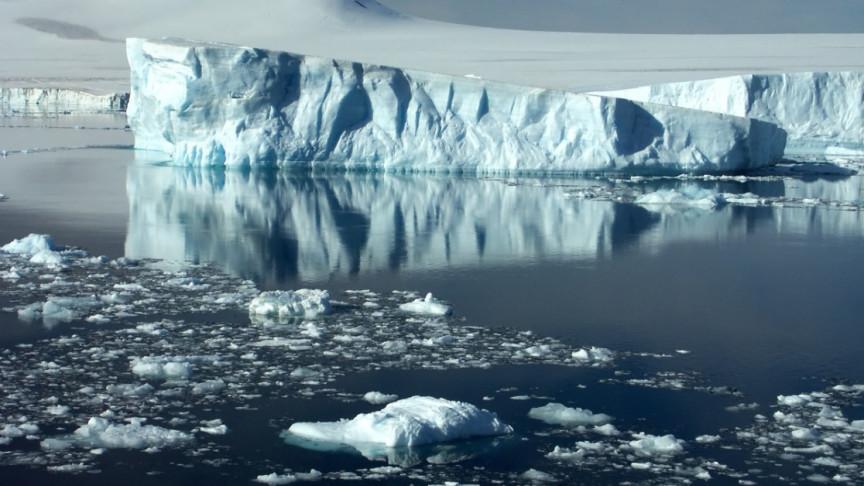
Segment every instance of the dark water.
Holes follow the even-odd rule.
[[[353,393],[385,388],[402,396],[421,394],[464,400],[494,410],[519,433],[514,437],[471,444],[477,453],[450,468],[452,480],[498,477],[537,468],[574,484],[657,480],[648,473],[561,468],[543,457],[551,445],[573,445],[573,436],[537,439],[551,428],[526,416],[528,408],[556,401],[614,415],[619,428],[688,438],[749,424],[755,412],[769,415],[776,396],[818,390],[837,382],[864,382],[862,302],[864,283],[864,222],[861,212],[818,206],[653,209],[629,203],[571,198],[575,189],[615,183],[603,180],[551,180],[357,174],[309,174],[215,171],[135,164],[131,150],[94,149],[14,155],[0,160],[0,191],[11,198],[0,203],[0,242],[32,233],[51,233],[57,241],[111,257],[152,258],[209,263],[233,275],[251,279],[261,288],[325,288],[336,294],[347,289],[430,291],[454,305],[456,318],[472,325],[507,327],[618,350],[676,355],[674,359],[633,358],[624,365],[633,376],[668,370],[694,372],[710,385],[734,387],[744,395],[735,397],[606,383],[615,371],[548,366],[496,366],[483,370],[385,370],[340,378],[334,387]],[[282,470],[352,471],[377,465],[357,455],[316,452],[285,445],[277,432],[295,420],[330,420],[376,409],[370,404],[315,398],[254,402],[254,411],[220,408],[216,415],[232,425],[232,434],[215,439],[231,462],[206,466],[181,453],[110,452],[98,461],[101,474],[59,475],[26,465],[0,469],[3,484],[44,484],[58,480],[78,484],[115,484],[133,473],[137,484],[188,484],[199,481],[245,483],[257,475]],[[687,182],[726,192],[861,202],[861,178],[855,176],[830,180],[778,178],[743,182]],[[18,321],[13,312],[0,314],[0,341],[5,347],[88,328],[79,324],[50,329]],[[723,460],[740,471],[748,471],[746,448],[711,449],[692,442],[687,453]],[[760,410],[728,413],[723,407],[740,402],[758,402]],[[684,182],[663,180],[641,183],[644,190],[679,187]],[[510,400],[512,395],[542,396],[546,399]],[[784,482],[776,475],[761,479],[760,484]]]

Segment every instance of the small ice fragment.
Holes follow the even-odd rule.
[[[405,312],[424,315],[439,316],[444,316],[449,315],[452,311],[452,307],[434,298],[433,293],[427,293],[424,299],[419,299],[399,305],[399,309]]]
[[[369,403],[378,405],[385,404],[398,400],[399,396],[395,394],[386,394],[376,391],[371,391],[364,394],[363,399],[364,400]]]
[[[528,416],[534,419],[540,420],[548,424],[570,427],[593,425],[597,426],[607,424],[612,421],[612,417],[603,413],[595,414],[590,410],[578,408],[571,408],[559,403],[549,403],[541,407],[533,408],[529,411]]]
[[[330,297],[328,292],[324,290],[306,289],[300,289],[295,291],[267,291],[260,294],[251,301],[248,308],[250,315],[275,318],[314,318],[330,312]]]

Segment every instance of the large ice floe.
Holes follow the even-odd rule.
[[[773,124],[750,119],[606,97],[496,83],[483,80],[219,44],[194,43],[189,41],[128,39],[127,52],[132,72],[132,88],[128,117],[136,138],[136,148],[164,152],[177,164],[227,166],[301,166],[423,171],[516,172],[643,171],[735,171],[764,166],[779,160],[785,147],[786,133]]]
[[[331,422],[296,422],[283,435],[320,443],[351,446],[361,451],[371,448],[382,447],[388,448],[413,447],[478,437],[504,435],[513,432],[512,427],[501,422],[495,414],[467,403],[422,396],[415,396],[390,403],[380,411],[357,415],[354,419]]]
[[[631,89],[601,93],[647,103],[654,103],[761,120],[779,125],[788,133],[786,156],[812,155],[818,153],[864,157],[864,72],[806,72],[778,74],[751,74],[704,80],[660,84]]]

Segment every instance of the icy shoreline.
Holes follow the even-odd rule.
[[[97,94],[86,91],[69,88],[38,88],[16,87],[0,87],[0,114],[61,114],[65,113],[82,114],[121,112],[125,112],[129,99],[129,93],[117,92],[119,93]]]
[[[780,160],[786,134],[774,125],[760,121],[613,98],[495,83],[468,77],[458,77],[233,46],[173,40],[156,41],[128,39],[127,52],[132,72],[132,93],[128,113],[138,149],[164,152],[180,165],[227,166],[276,166],[374,168],[394,171],[467,172],[485,173],[621,171],[648,172],[721,172],[758,168]]]

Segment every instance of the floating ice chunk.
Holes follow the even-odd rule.
[[[184,380],[188,379],[192,371],[192,364],[182,358],[177,358],[153,356],[148,357],[135,357],[131,358],[130,366],[132,373],[146,379],[159,380]]]
[[[204,421],[201,426],[195,429],[196,431],[212,435],[225,435],[228,431],[228,427],[219,419],[213,419],[215,420]]]
[[[92,417],[86,424],[76,429],[74,433],[66,437],[46,439],[41,442],[42,448],[48,450],[61,450],[71,447],[117,449],[139,449],[173,447],[182,445],[192,441],[192,436],[183,432],[151,425],[145,425],[142,419],[131,419],[129,424],[115,424],[104,418],[98,417]]]
[[[596,363],[600,364],[604,363],[608,363],[614,360],[614,352],[606,348],[598,347],[592,347],[588,348],[584,348],[573,352],[570,356],[576,361],[588,363]]]
[[[221,391],[226,388],[226,383],[221,379],[215,379],[197,383],[192,386],[192,393],[196,395],[208,395],[215,394]]]
[[[629,442],[628,445],[638,455],[643,457],[662,456],[669,456],[678,454],[683,452],[684,441],[681,440],[670,434],[662,436],[657,436],[639,433],[641,434],[634,434],[635,440]]]
[[[53,405],[46,408],[46,413],[57,416],[61,416],[66,415],[70,411],[70,407],[62,405]]]
[[[570,427],[593,425],[596,426],[607,424],[612,421],[612,417],[603,413],[595,414],[590,410],[578,408],[571,408],[559,403],[549,403],[541,407],[533,408],[529,411],[528,416],[534,419],[540,420],[548,424]]]
[[[444,316],[450,314],[452,310],[450,306],[434,298],[433,293],[427,293],[426,297],[402,304],[399,307],[402,311],[416,314],[436,316]]]
[[[376,391],[371,391],[364,394],[363,399],[364,400],[369,403],[378,405],[382,404],[386,404],[396,400],[400,397],[395,394],[386,394]]]
[[[607,436],[616,436],[620,435],[620,432],[613,424],[610,423],[602,425],[596,426],[592,428],[592,431],[599,434]]]
[[[550,474],[542,471],[538,470],[532,468],[526,471],[518,477],[523,481],[534,483],[546,483],[557,482],[557,478]]]
[[[715,209],[725,204],[726,202],[723,195],[710,190],[688,185],[683,185],[677,189],[663,189],[642,195],[636,198],[635,203],[644,206],[682,206],[695,207],[705,209]]]
[[[36,424],[27,422],[16,425],[12,424],[6,424],[0,431],[0,437],[10,438],[17,438],[38,433],[40,429]]]
[[[286,431],[286,435],[317,442],[348,445],[361,450],[369,446],[398,447],[410,447],[476,437],[509,434],[514,429],[500,421],[495,414],[467,403],[431,397],[415,396],[387,404],[381,411],[357,415],[354,419],[319,423],[299,422],[294,424]]]
[[[300,289],[295,291],[266,291],[261,293],[250,302],[249,307],[250,315],[274,318],[314,318],[330,312],[330,297],[328,292],[324,290],[306,289]]]
[[[51,236],[42,234],[31,234],[23,238],[16,239],[0,248],[3,252],[16,254],[26,256],[32,256],[44,251],[51,252],[61,249],[55,245]]]
[[[789,395],[791,396],[778,395],[777,400],[778,404],[787,406],[792,408],[801,406],[810,403],[813,399],[812,395],[804,394],[800,394],[798,395]]]
[[[322,472],[313,469],[308,473],[293,473],[281,474],[273,473],[266,475],[259,475],[255,480],[256,482],[271,485],[282,485],[305,481],[319,481],[322,477]]]
[[[721,440],[721,437],[717,435],[700,435],[695,438],[696,443],[705,444],[715,443]]]
[[[150,384],[115,384],[113,385],[107,385],[106,390],[109,394],[121,396],[144,396],[152,394],[155,390]]]
[[[50,325],[69,322],[80,319],[92,309],[100,305],[100,301],[91,295],[84,297],[49,297],[44,303],[35,303],[18,310],[18,318],[30,322],[41,319],[45,323]]]
[[[298,367],[291,371],[289,376],[296,379],[303,380],[315,380],[321,378],[322,374],[321,372],[311,368],[305,367]]]
[[[0,248],[4,252],[18,255],[24,257],[29,257],[31,263],[49,266],[59,266],[63,264],[64,258],[60,252],[64,249],[55,245],[51,236],[42,234],[30,234],[27,237],[16,239]]]

